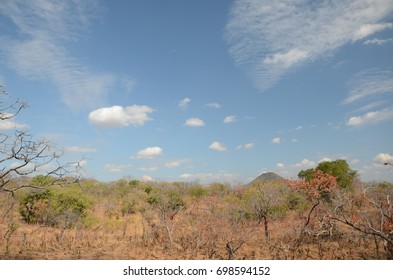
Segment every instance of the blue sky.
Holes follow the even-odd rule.
[[[125,177],[169,181],[232,182],[247,182],[265,171],[274,171],[285,177],[294,177],[301,169],[310,168],[325,160],[346,159],[352,168],[358,171],[363,180],[393,180],[393,167],[382,165],[386,161],[393,162],[393,4],[391,0],[284,1],[245,0],[157,1],[150,0],[120,1],[33,1],[3,0],[0,9],[0,81],[12,97],[25,99],[31,106],[11,121],[0,123],[0,130],[27,129],[37,137],[47,137],[65,152],[64,160],[82,160],[85,176],[107,181]]]

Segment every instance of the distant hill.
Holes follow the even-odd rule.
[[[273,172],[266,172],[264,173],[263,173],[255,179],[248,184],[249,185],[251,185],[258,181],[267,181],[271,182],[276,181],[282,181],[286,179]]]

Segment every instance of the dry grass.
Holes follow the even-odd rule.
[[[299,234],[302,223],[302,217],[295,213],[291,213],[281,220],[271,221],[270,240],[265,240],[262,225],[257,225],[255,221],[233,221],[224,215],[225,203],[220,203],[218,197],[208,196],[201,199],[187,201],[187,209],[181,211],[170,221],[173,232],[173,243],[171,244],[165,226],[154,212],[147,212],[121,215],[118,205],[112,206],[108,212],[107,201],[102,200],[91,214],[98,218],[95,224],[88,228],[80,226],[68,229],[25,224],[19,217],[16,207],[12,208],[0,222],[0,259],[103,259],[107,260],[120,259],[257,259],[384,259],[383,244],[374,242],[372,238],[352,232],[345,228],[339,228],[339,234],[331,236],[316,236],[306,235],[300,238]],[[17,228],[8,238],[7,234],[10,223],[16,224]]]

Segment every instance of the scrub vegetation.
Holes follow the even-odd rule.
[[[350,191],[330,186],[307,190],[302,187],[303,181],[287,181],[277,182],[261,181],[249,186],[233,186],[217,183],[206,185],[195,183],[145,183],[133,180],[129,181],[123,179],[115,182],[105,183],[90,179],[83,179],[77,184],[62,187],[52,186],[41,190],[23,189],[13,195],[6,192],[0,193],[0,259],[7,259],[391,259],[393,222],[391,200],[393,189],[392,183],[364,183],[356,181]],[[15,178],[16,182],[27,178]]]

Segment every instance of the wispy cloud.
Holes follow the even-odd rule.
[[[131,165],[127,165],[113,164],[106,164],[104,165],[104,169],[106,172],[113,173],[120,173],[132,167]]]
[[[375,101],[367,104],[348,113],[349,114],[353,114],[357,113],[371,110],[381,106],[387,103],[387,101],[383,100],[378,100],[380,101]]]
[[[361,127],[367,125],[373,125],[393,119],[393,111],[389,106],[385,106],[392,100],[393,92],[393,71],[389,70],[373,69],[364,71],[357,74],[352,77],[349,83],[349,95],[341,102],[344,105],[356,104],[362,102],[366,104],[356,109],[349,113],[351,115],[356,113],[367,112],[361,115],[353,116],[346,120],[346,125],[350,127]]]
[[[216,109],[220,109],[222,107],[219,103],[216,102],[212,103],[208,103],[204,105],[210,108]]]
[[[93,153],[97,151],[96,148],[94,148],[87,146],[69,146],[65,148],[65,151],[71,153]]]
[[[245,149],[247,150],[255,148],[254,147],[254,143],[250,142],[252,143],[248,143],[243,145],[239,145],[237,148],[238,150]]]
[[[227,124],[232,123],[236,121],[236,116],[234,115],[230,115],[232,116],[226,116],[224,119],[223,123]]]
[[[175,168],[179,167],[182,163],[181,161],[172,161],[165,163],[165,167],[168,168]]]
[[[372,69],[357,74],[350,80],[349,85],[349,93],[348,97],[343,100],[342,104],[347,104],[351,103],[368,98],[388,94],[393,95],[393,71],[388,70]]]
[[[152,119],[149,114],[150,114],[155,110],[150,107],[146,106],[134,105],[125,107],[119,106],[105,107],[92,111],[89,115],[89,120],[91,123],[99,126],[111,128],[112,127],[123,127],[131,125],[136,126],[142,126],[147,121],[153,120]]]
[[[191,99],[187,97],[179,101],[178,105],[179,107],[180,108],[184,110],[188,108],[189,104],[191,101]]]
[[[94,73],[81,63],[73,56],[68,47],[76,42],[87,30],[98,13],[98,6],[95,0],[89,1],[77,1],[73,0],[63,1],[37,1],[5,0],[0,6],[0,15],[11,22],[14,34],[21,35],[12,37],[5,35],[0,36],[0,56],[6,66],[13,70],[19,75],[31,80],[50,81],[58,90],[64,103],[72,110],[89,109],[96,108],[104,104],[109,91],[117,82],[121,83],[126,81],[111,73]],[[126,91],[133,87],[128,79],[126,86]]]
[[[139,170],[145,172],[150,172],[148,173],[152,172],[155,172],[159,169],[157,168],[159,167],[153,166],[149,167],[142,167],[138,168]]]
[[[343,0],[331,1],[325,0],[312,2],[308,1],[289,0],[283,1],[257,0],[237,0],[232,7],[226,29],[226,37],[229,44],[229,52],[234,60],[236,65],[244,69],[250,76],[259,90],[264,91],[272,87],[289,71],[333,52],[345,45],[365,38],[380,31],[393,27],[392,23],[383,22],[385,18],[393,12],[393,2],[385,0]]]

